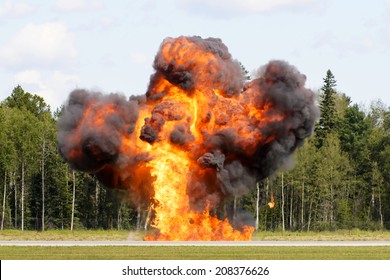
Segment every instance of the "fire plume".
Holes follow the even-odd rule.
[[[225,199],[231,196],[237,197],[246,193],[260,180],[273,174],[276,170],[290,161],[290,156],[312,132],[315,120],[318,116],[318,109],[314,103],[312,91],[304,87],[305,77],[294,67],[283,61],[272,61],[260,68],[255,79],[245,84],[241,65],[232,58],[227,48],[219,38],[182,37],[168,38],[162,42],[153,64],[155,70],[145,95],[127,98],[117,94],[104,95],[83,90],[76,90],[71,93],[59,122],[58,145],[61,155],[75,168],[93,174],[108,187],[127,189],[135,205],[146,205],[152,210],[151,226],[156,230],[144,238],[148,240],[249,240],[254,228],[235,220],[233,225],[222,209]]]
[[[270,202],[267,203],[269,204],[267,204],[271,209],[274,208],[275,205],[274,194],[272,191],[270,194]]]

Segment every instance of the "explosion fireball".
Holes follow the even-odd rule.
[[[272,61],[259,69],[256,79],[244,85],[244,76],[239,62],[233,59],[227,48],[219,38],[182,37],[176,38],[167,38],[162,43],[153,63],[155,72],[151,77],[149,86],[144,96],[133,96],[128,99],[118,94],[104,95],[100,93],[77,89],[71,93],[59,120],[58,147],[60,154],[73,168],[93,174],[107,187],[124,189],[128,191],[134,204],[147,203],[152,208],[151,225],[156,232],[147,236],[145,240],[249,240],[254,229],[246,225],[230,225],[228,218],[220,219],[216,214],[218,208],[226,197],[243,195],[256,186],[256,182],[273,174],[276,170],[289,162],[295,149],[303,144],[305,138],[310,136],[319,113],[312,90],[305,88],[306,77],[294,67],[283,61]]]

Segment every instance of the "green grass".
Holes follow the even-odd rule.
[[[40,240],[51,241],[63,241],[67,240],[72,241],[98,241],[107,240],[114,241],[127,240],[130,235],[140,239],[139,234],[134,232],[124,231],[90,230],[77,230],[73,231],[67,230],[51,230],[42,232],[40,231],[31,231],[9,230],[0,231],[0,240],[23,240],[36,241]]]
[[[217,246],[205,247],[181,246],[107,246],[88,247],[72,246],[67,247],[25,246],[0,246],[0,259],[5,260],[110,260],[206,260],[211,259],[218,260],[360,260],[390,260],[390,247],[382,247],[378,246],[372,247],[221,247]]]
[[[252,240],[287,241],[359,241],[390,240],[390,231],[364,231],[356,229],[351,230],[326,231],[318,232],[291,232],[287,231],[283,233],[284,232],[255,232],[252,236]]]
[[[362,259],[390,259],[390,247],[286,247],[222,247],[217,246],[207,247],[179,246],[101,246],[93,247],[71,246],[67,247],[27,246],[0,246],[0,259],[43,259],[80,260],[85,259],[89,260],[146,259],[245,259],[296,260],[307,259],[312,260],[343,259],[347,260]],[[66,230],[52,230],[43,232],[11,230],[0,231],[0,240],[45,240],[49,241],[60,240],[89,241],[107,241],[142,240],[145,232],[113,231],[95,230],[91,231],[85,230],[70,231]],[[368,231],[352,230],[350,231],[320,232],[258,232],[253,234],[252,240],[267,240],[314,241],[318,240],[327,241],[342,240],[346,241],[359,240],[390,240],[390,231]]]
[[[51,230],[42,232],[36,231],[4,230],[0,232],[0,240],[44,240],[49,241],[60,240],[83,241],[104,241],[109,240],[113,241],[136,240],[141,240],[146,234],[146,232],[106,230],[77,230],[73,231],[67,230]],[[349,241],[390,240],[390,231],[372,231],[350,230],[338,230],[340,231],[324,232],[257,232],[252,235],[252,240],[304,241]]]

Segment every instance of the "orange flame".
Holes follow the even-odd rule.
[[[218,39],[211,38],[203,40],[198,37],[180,37],[175,39],[169,38],[164,41],[155,59],[154,66],[156,72],[152,77],[145,99],[140,98],[135,101],[127,101],[117,95],[104,98],[95,93],[87,98],[78,91],[71,93],[72,103],[68,105],[68,116],[62,123],[65,140],[60,146],[60,152],[75,168],[92,173],[107,186],[128,189],[134,203],[138,205],[148,203],[150,224],[154,231],[146,236],[144,240],[249,240],[254,230],[251,226],[242,226],[240,230],[233,228],[227,218],[219,219],[215,213],[224,196],[234,193],[238,178],[249,176],[255,180],[259,171],[263,178],[270,175],[282,161],[276,161],[268,169],[267,162],[274,154],[267,158],[267,153],[275,147],[276,155],[287,156],[310,135],[316,114],[311,91],[303,88],[305,77],[284,62],[270,63],[265,76],[243,85],[242,70],[237,62],[232,59],[225,45]],[[284,91],[291,93],[293,102],[282,101],[282,105],[277,104],[283,97]],[[275,203],[272,192],[268,206],[273,209]],[[80,111],[81,106],[83,111],[82,116],[75,117]],[[279,138],[283,140],[273,145]]]
[[[275,205],[274,194],[272,191],[270,194],[270,202],[268,202],[268,205],[271,209],[274,208]]]
[[[151,173],[156,179],[153,184],[155,193],[154,198],[155,204],[153,208],[155,212],[155,217],[152,223],[153,227],[159,230],[156,235],[151,234],[145,237],[145,240],[205,240],[209,241],[214,240],[249,240],[253,231],[253,227],[244,227],[242,232],[234,229],[229,223],[227,219],[221,221],[216,217],[210,215],[208,205],[203,212],[191,210],[188,195],[186,191],[187,187],[187,176],[190,172],[191,165],[193,165],[188,157],[188,153],[175,149],[172,145],[166,144],[156,149],[155,153],[156,159],[146,164],[152,169]]]
[[[202,132],[214,129],[210,126],[205,125],[202,119],[208,100],[199,90],[191,98],[181,89],[172,85],[165,81],[158,84],[164,84],[167,94],[162,101],[167,100],[175,104],[175,114],[182,114],[184,118],[189,120],[189,132],[194,137],[192,142],[184,147],[173,145],[168,139],[175,122],[166,122],[160,134],[159,145],[151,145],[149,152],[154,158],[145,165],[150,169],[155,179],[153,183],[154,196],[153,201],[154,218],[151,224],[154,228],[159,229],[157,233],[146,236],[144,240],[249,240],[254,230],[253,227],[246,226],[240,231],[233,228],[230,224],[228,219],[221,220],[209,214],[209,202],[203,211],[196,211],[191,209],[189,196],[187,192],[187,185],[188,177],[192,170],[200,170],[195,158],[189,151],[199,148],[197,144],[202,142]],[[216,112],[223,108],[215,108]],[[224,97],[220,103],[224,104]]]

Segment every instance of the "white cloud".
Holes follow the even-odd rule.
[[[26,91],[36,94],[44,98],[45,102],[49,104],[53,110],[54,110],[64,103],[70,91],[74,89],[79,81],[78,75],[70,74],[66,74],[59,71],[49,72],[41,71],[35,69],[18,72],[14,77],[14,84],[18,84],[22,86]]]
[[[28,24],[20,30],[4,45],[0,47],[0,63],[9,67],[22,67],[29,68],[36,67],[65,66],[71,64],[77,55],[77,51],[74,45],[74,39],[72,33],[68,31],[66,26],[63,23],[55,22],[39,24]]]
[[[179,6],[191,11],[216,14],[221,16],[226,13],[230,14],[251,13],[266,12],[284,9],[301,7],[314,2],[318,0],[217,0],[213,1],[207,0],[185,0],[183,1],[177,1]]]
[[[0,5],[0,18],[11,17],[22,17],[32,13],[34,11],[35,7],[32,5],[25,2],[16,1],[12,0],[6,0],[1,4]]]
[[[42,82],[41,74],[39,71],[35,70],[26,70],[15,74],[14,81],[15,79],[15,84],[19,84],[28,85],[30,91],[34,92],[38,89],[44,88],[44,84]]]
[[[83,12],[94,11],[99,10],[103,8],[103,4],[102,1],[98,0],[57,0],[55,6],[55,10],[59,12]]]

